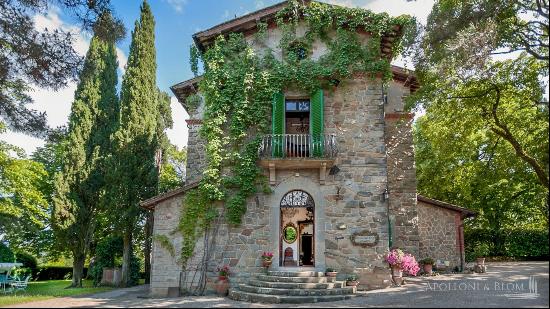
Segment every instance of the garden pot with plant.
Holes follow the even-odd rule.
[[[422,264],[424,273],[431,275],[433,270],[433,266],[435,263],[434,259],[430,258],[425,258],[420,261],[420,264]]]
[[[262,259],[262,263],[263,267],[268,268],[270,267],[272,263],[273,253],[271,252],[263,252],[261,257]]]
[[[229,278],[228,280],[229,272],[229,266],[225,265],[222,267],[218,267],[217,272],[218,270],[218,279],[215,284],[215,288],[216,292],[219,296],[226,296],[228,295],[229,287]]]
[[[325,274],[328,277],[336,277],[337,273],[337,271],[336,271],[332,268],[327,268]]]
[[[346,285],[349,286],[354,286],[354,287],[358,285],[359,283],[357,274],[350,274],[346,279]]]
[[[409,274],[415,277],[420,269],[420,268],[415,258],[410,254],[406,254],[401,250],[396,248],[391,250],[387,253],[385,257],[385,261],[389,264],[392,272],[392,279],[395,285],[400,286],[403,282],[403,273]]]

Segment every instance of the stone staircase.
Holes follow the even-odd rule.
[[[230,289],[229,294],[230,299],[250,302],[273,303],[311,303],[337,301],[349,299],[355,296],[356,288],[346,286],[344,281],[337,281],[332,277],[325,277],[323,272],[307,271],[268,271],[267,275],[263,274],[258,275],[253,279],[249,280],[247,284],[241,284],[236,288]]]

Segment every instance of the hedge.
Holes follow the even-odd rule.
[[[478,229],[465,230],[465,242],[466,260],[471,261],[481,252],[488,251],[487,256],[499,256],[530,260],[534,259],[545,260],[549,260],[549,231],[545,229],[513,229],[496,232]]]
[[[38,268],[36,275],[33,275],[33,280],[41,281],[52,280],[66,280],[72,278],[72,273],[73,267],[47,266],[42,266]],[[86,277],[87,272],[88,268],[84,267],[83,277]]]

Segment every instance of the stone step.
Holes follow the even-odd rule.
[[[291,277],[323,277],[326,275],[322,272],[312,271],[268,271],[268,275],[272,276]]]
[[[343,288],[345,283],[345,282],[338,281],[327,283],[304,283],[282,282],[273,282],[251,279],[249,281],[249,285],[253,286],[269,288],[290,289],[324,289]]]
[[[348,287],[328,289],[282,289],[261,287],[253,286],[245,284],[239,284],[239,290],[244,292],[251,293],[270,295],[276,295],[299,296],[314,296],[337,295],[348,295],[353,294],[357,291],[355,287]]]
[[[278,282],[301,283],[324,283],[335,282],[335,277],[285,277],[281,276],[263,275],[259,275],[258,274],[257,279],[261,281]]]
[[[229,298],[234,300],[251,302],[270,303],[291,303],[295,304],[302,303],[309,303],[326,302],[339,301],[349,299],[356,295],[335,295],[313,296],[299,296],[277,295],[273,295],[259,294],[246,292],[236,289],[230,289],[229,294]]]

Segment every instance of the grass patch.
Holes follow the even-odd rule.
[[[92,280],[83,280],[83,288],[67,288],[70,284],[72,280],[52,280],[48,281],[29,282],[26,291],[14,292],[4,294],[0,288],[0,306],[5,306],[17,304],[34,301],[44,300],[52,298],[88,294],[92,294],[112,290],[112,287],[93,287]]]

